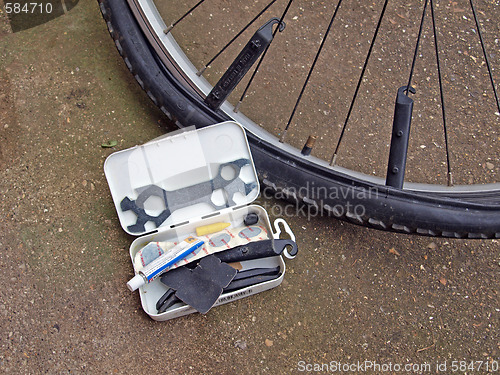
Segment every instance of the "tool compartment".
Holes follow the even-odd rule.
[[[259,184],[244,130],[239,124],[230,121],[196,130],[183,130],[168,134],[145,144],[114,153],[107,158],[104,169],[122,228],[129,234],[139,236],[130,245],[130,256],[136,275],[141,267],[135,260],[137,253],[150,242],[176,243],[189,236],[196,236],[205,241],[205,245],[199,252],[211,253],[220,251],[246,241],[273,239],[276,235],[271,226],[267,212],[260,206],[251,204],[259,195]],[[276,287],[282,282],[285,272],[285,264],[281,255],[243,261],[238,263],[239,272],[256,268],[280,268],[277,278],[221,294],[214,306],[235,300]],[[158,278],[138,289],[143,309],[154,320],[167,320],[197,311],[183,303],[176,303],[164,312],[158,313],[155,302],[169,289]],[[196,228],[221,222],[229,224],[229,228],[202,236],[197,236]],[[259,222],[248,227],[243,223],[249,214],[257,214]],[[294,240],[293,234],[285,221],[280,220],[290,237]],[[175,266],[181,266],[188,261],[179,261]],[[185,259],[194,259],[194,253]]]

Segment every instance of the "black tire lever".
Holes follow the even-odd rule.
[[[269,240],[265,240],[250,242],[244,245],[237,246],[233,248],[212,254],[223,262],[228,263],[263,258],[281,255],[283,253],[287,258],[291,259],[295,257],[298,251],[297,245],[294,241],[285,239],[271,239]]]

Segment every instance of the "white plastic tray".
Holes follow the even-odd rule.
[[[107,158],[104,167],[105,173],[122,228],[129,234],[140,236],[130,245],[130,255],[133,265],[135,254],[148,243],[155,241],[167,241],[178,242],[191,235],[196,235],[195,231],[197,227],[220,222],[230,223],[232,227],[242,226],[247,213],[257,213],[260,220],[259,224],[266,228],[269,239],[280,235],[274,233],[267,213],[264,208],[251,204],[259,195],[259,185],[250,150],[244,130],[239,124],[230,121],[199,129],[184,130],[169,134],[142,145],[114,153]],[[234,194],[232,205],[217,210],[214,205],[220,206],[227,202],[227,198],[222,191],[215,191],[209,201],[188,205],[173,212],[158,228],[153,222],[147,222],[143,232],[132,232],[127,228],[136,222],[137,218],[135,212],[122,210],[121,203],[126,196],[135,201],[142,190],[151,185],[155,185],[168,192],[174,191],[211,180],[218,174],[220,165],[240,159],[248,159],[251,163],[241,168],[239,177],[246,183],[256,185],[247,195],[239,193]],[[196,312],[192,307],[181,303],[171,306],[166,312],[158,314],[155,304],[168,288],[158,279],[139,288],[139,294],[143,309],[152,319],[162,321]],[[282,282],[285,272],[285,264],[281,255],[267,258],[241,262],[242,270],[259,267],[280,267],[280,276],[275,279],[221,295],[215,306],[248,296],[276,287]],[[168,203],[168,193],[164,201],[157,197],[148,198],[143,204],[147,214],[154,216],[159,215]],[[286,230],[294,240],[293,234],[287,224],[283,221]]]

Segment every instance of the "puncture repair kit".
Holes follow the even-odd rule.
[[[145,144],[111,154],[104,164],[105,173],[122,228],[129,234],[139,236],[130,245],[130,257],[136,274],[126,285],[132,291],[138,290],[143,309],[152,319],[163,321],[195,312],[207,313],[212,307],[274,288],[282,282],[285,272],[283,257],[292,258],[298,253],[294,235],[284,219],[276,219],[272,228],[267,212],[263,207],[252,203],[259,195],[259,184],[244,129],[235,122],[230,121],[198,129],[185,129],[163,136]],[[279,239],[282,227],[291,239]]]

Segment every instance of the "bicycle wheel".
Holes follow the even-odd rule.
[[[271,134],[251,120],[257,111],[251,107],[237,112],[227,99],[217,110],[210,107],[205,100],[213,85],[201,75],[170,33],[164,33],[167,25],[152,1],[99,0],[100,7],[116,45],[130,71],[155,104],[180,127],[192,125],[200,127],[231,119],[239,122],[246,128],[257,171],[264,186],[271,188],[281,197],[302,203],[320,212],[358,224],[384,230],[423,235],[464,238],[500,238],[500,184],[495,182],[484,184],[469,184],[448,186],[441,184],[406,182],[402,188],[388,186],[385,179],[336,165],[332,166],[328,161],[309,155],[292,138],[291,145],[280,141],[278,136]]]

